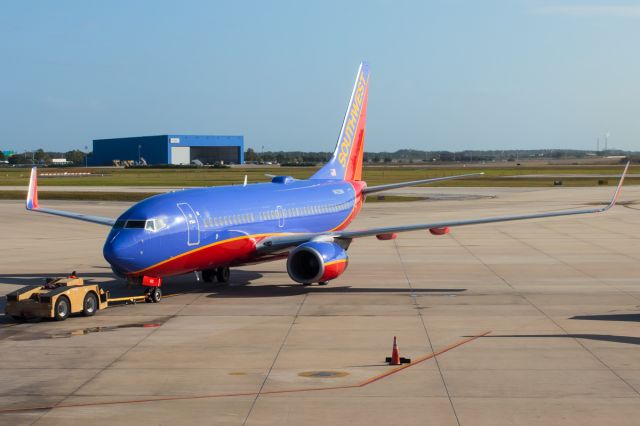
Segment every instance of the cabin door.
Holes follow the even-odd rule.
[[[278,225],[281,228],[285,227],[284,226],[284,219],[285,221],[284,212],[282,206],[277,206]]]
[[[189,246],[198,245],[200,241],[200,234],[199,225],[198,221],[197,216],[192,207],[187,203],[178,203],[177,206],[180,210],[185,218],[185,222],[187,226],[187,243]]]

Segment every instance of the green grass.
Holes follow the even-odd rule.
[[[573,166],[493,167],[479,168],[453,167],[371,166],[364,169],[363,178],[370,186],[381,184],[485,171],[484,177],[437,183],[429,186],[468,186],[509,187],[552,186],[554,180],[562,180],[564,186],[589,186],[598,185],[598,178],[561,178],[566,174],[619,174],[623,166],[613,165],[611,166]],[[241,184],[247,174],[249,183],[270,181],[264,174],[289,175],[298,178],[307,178],[318,168],[298,167],[286,168],[275,167],[271,168],[189,169],[49,169],[42,169],[41,172],[88,171],[92,172],[92,176],[68,177],[39,177],[39,186],[101,186],[105,187],[122,186],[179,187]],[[27,186],[30,169],[2,168],[0,172],[0,186]],[[556,177],[513,179],[508,176],[523,175],[539,175],[550,174]],[[635,184],[640,183],[640,178],[631,178],[628,183]],[[618,181],[614,178],[605,178],[610,186]],[[640,166],[633,166],[629,173],[640,172]]]
[[[139,201],[157,194],[158,193],[138,192],[121,192],[71,191],[39,191],[38,196],[39,200],[71,200],[94,201],[128,201],[132,202]],[[26,200],[27,191],[11,190],[4,191],[0,190],[0,200]]]

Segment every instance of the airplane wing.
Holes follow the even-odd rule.
[[[40,207],[38,201],[37,178],[37,168],[33,167],[31,171],[30,181],[26,203],[26,209],[29,211],[44,213],[95,223],[107,226],[113,226],[116,221],[115,219],[89,215]]]
[[[257,249],[259,253],[265,253],[284,250],[311,240],[329,240],[333,239],[350,241],[355,238],[371,236],[383,236],[403,232],[422,230],[441,230],[449,227],[513,221],[596,213],[606,212],[616,204],[630,163],[627,163],[614,194],[609,204],[602,207],[585,209],[565,210],[550,212],[503,216],[434,222],[430,223],[373,228],[354,231],[344,230],[340,231],[310,234],[296,234],[266,238],[258,244]]]
[[[362,190],[362,193],[367,194],[405,187],[414,186],[422,184],[426,184],[444,181],[484,175],[484,171],[479,173],[475,173],[460,175],[442,177],[411,181],[389,184],[367,187]]]

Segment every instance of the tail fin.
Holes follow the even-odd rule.
[[[369,65],[363,61],[360,65],[336,148],[330,161],[310,178],[315,179],[361,180],[362,172],[362,164],[364,149],[364,139],[368,93],[369,73]]]

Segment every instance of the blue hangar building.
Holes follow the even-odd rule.
[[[159,135],[157,136],[148,136],[93,140],[93,151],[89,158],[89,163],[94,166],[113,166],[115,160],[140,162],[142,160],[151,165],[163,164],[184,165],[192,164],[193,160],[198,160],[204,164],[228,163],[242,164],[244,160],[244,136],[186,135]]]

